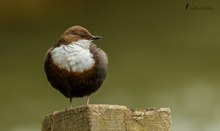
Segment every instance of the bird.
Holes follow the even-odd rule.
[[[103,50],[93,43],[94,40],[97,40],[103,38],[100,36],[96,36],[91,34],[87,29],[83,27],[78,25],[74,25],[69,28],[65,31],[61,35],[55,43],[46,53],[44,61],[44,70],[46,74],[47,79],[53,88],[54,88],[64,95],[67,98],[69,98],[69,108],[72,108],[72,99],[78,97],[82,97],[87,96],[87,100],[86,104],[89,105],[90,95],[98,90],[102,85],[107,75],[108,61],[107,54]]]

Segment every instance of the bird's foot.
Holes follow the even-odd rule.
[[[86,105],[88,106],[89,104],[90,96],[91,95],[87,96],[87,101]]]
[[[69,106],[68,109],[73,109],[72,104],[72,98],[70,98]]]

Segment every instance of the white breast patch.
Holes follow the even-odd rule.
[[[83,72],[84,71],[92,68],[95,63],[93,56],[90,51],[89,48],[91,41],[89,40],[80,40],[78,41],[68,45],[62,45],[53,49],[50,53],[51,53],[51,56],[55,64],[59,66],[60,68],[65,69],[69,71],[79,72]]]

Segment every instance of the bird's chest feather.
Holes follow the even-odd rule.
[[[89,41],[82,41],[67,45],[62,45],[53,49],[50,53],[53,61],[59,68],[75,72],[79,72],[79,73],[90,69],[94,66],[95,62],[93,55],[90,51],[89,49],[90,43]]]

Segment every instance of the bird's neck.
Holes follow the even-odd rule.
[[[71,45],[76,45],[80,46],[85,49],[89,49],[90,45],[92,41],[90,40],[81,39],[81,40],[76,41],[71,43]]]

